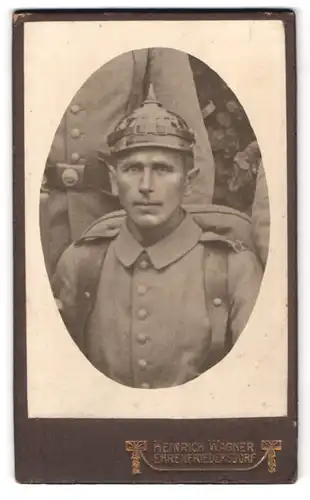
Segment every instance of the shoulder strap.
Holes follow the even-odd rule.
[[[207,368],[209,368],[221,360],[230,349],[229,342],[228,322],[229,308],[228,283],[228,253],[227,248],[218,245],[214,248],[212,244],[204,247],[204,274],[206,302],[207,310],[210,318],[212,333],[210,349],[210,353],[207,360]]]
[[[99,241],[88,243],[88,251],[84,253],[83,257],[80,261],[79,266],[77,288],[76,314],[75,331],[77,336],[76,341],[83,352],[86,354],[85,331],[88,320],[95,303],[99,281],[101,269],[111,240],[102,240]]]

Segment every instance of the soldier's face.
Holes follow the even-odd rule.
[[[184,193],[189,181],[190,175],[186,168],[184,155],[176,151],[156,148],[149,148],[130,152],[119,159],[115,173],[116,181],[120,202],[131,220],[140,228],[149,228],[161,225],[168,221],[180,207]]]

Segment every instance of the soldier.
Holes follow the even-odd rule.
[[[143,103],[150,81],[153,85],[155,94],[163,104],[184,117],[197,133],[197,144],[195,150],[195,160],[199,168],[200,173],[187,196],[189,202],[208,203],[212,200],[214,171],[213,158],[207,134],[201,114],[192,73],[187,54],[173,49],[163,48],[152,48],[133,51],[120,55],[96,71],[77,93],[65,113],[52,144],[45,171],[46,185],[48,193],[41,196],[41,233],[46,265],[51,275],[62,252],[73,240],[77,239],[90,224],[100,216],[119,208],[119,200],[111,190],[109,175],[104,159],[108,150],[106,139],[121,118]]]
[[[83,353],[96,368],[112,379],[122,384],[139,388],[160,388],[180,385],[198,376],[223,358],[235,343],[247,323],[258,294],[262,275],[261,265],[249,246],[250,221],[247,216],[227,207],[208,206],[203,210],[182,206],[183,197],[198,173],[193,157],[195,137],[183,119],[149,98],[142,106],[123,119],[108,139],[114,164],[112,178],[124,210],[105,216],[94,223],[77,242],[71,245],[61,257],[52,280],[52,288],[68,331]]]

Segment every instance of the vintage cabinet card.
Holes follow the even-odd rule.
[[[297,443],[296,258],[295,22],[293,12],[88,12],[51,12],[16,12],[13,19],[15,288],[15,439],[16,479],[24,483],[284,483],[296,480]]]

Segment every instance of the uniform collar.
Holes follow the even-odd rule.
[[[154,245],[146,248],[142,247],[134,238],[129,231],[127,225],[126,221],[123,222],[119,234],[115,240],[114,245],[116,256],[125,267],[129,267],[133,265],[142,254],[147,254],[153,266],[158,270],[163,268],[174,262],[182,257],[192,249],[198,242],[202,234],[202,230],[193,219],[191,215],[187,213],[184,219],[181,223],[174,231]]]

